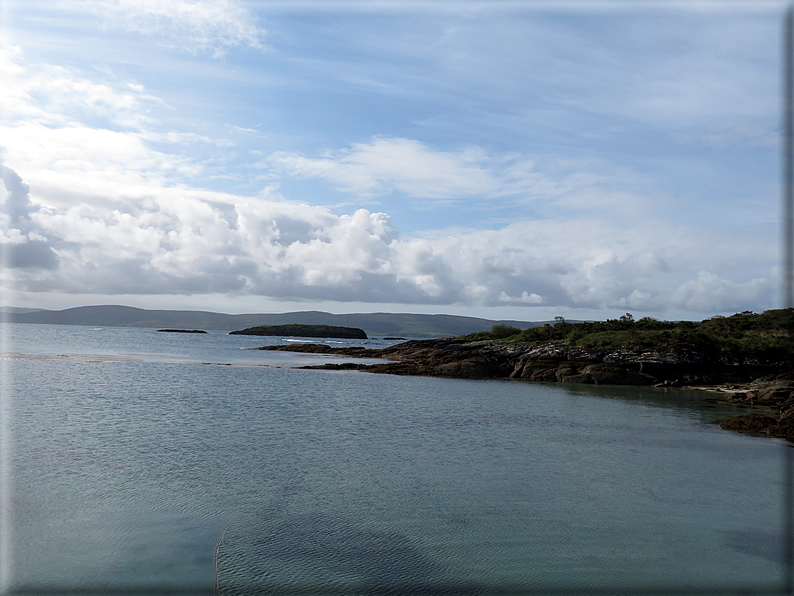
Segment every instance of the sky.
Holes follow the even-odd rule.
[[[239,313],[296,311],[444,313],[523,321],[614,318],[623,314],[692,320],[781,307],[781,44],[784,1],[473,1],[33,0],[0,0],[0,302],[6,305],[58,309],[97,304]]]

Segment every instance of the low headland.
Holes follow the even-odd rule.
[[[204,334],[208,333],[204,330],[194,329],[158,329],[157,332],[180,333],[200,334]]]
[[[368,339],[367,335],[362,329],[346,327],[325,325],[291,324],[285,325],[264,325],[252,327],[237,331],[231,331],[228,335],[280,336],[293,337],[330,338],[353,339]]]
[[[629,313],[612,321],[571,323],[557,316],[556,323],[522,330],[508,325],[496,325],[489,331],[451,338],[409,341],[378,350],[359,347],[335,348],[320,344],[263,347],[258,349],[334,354],[359,358],[382,358],[389,362],[367,365],[354,362],[320,365],[306,368],[361,370],[374,373],[479,379],[512,379],[525,381],[617,385],[632,385],[709,390],[726,402],[755,408],[765,413],[733,417],[721,424],[724,429],[794,439],[794,309],[781,309],[757,314],[748,311],[728,317],[713,317],[700,322],[670,322],[647,318],[635,320]]]

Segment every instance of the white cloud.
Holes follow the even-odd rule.
[[[611,211],[620,218],[635,215],[638,207],[649,202],[641,193],[647,183],[634,174],[597,159],[564,160],[517,154],[490,155],[480,148],[471,146],[457,152],[435,150],[416,140],[400,138],[376,138],[369,143],[354,144],[351,149],[313,158],[290,153],[275,153],[259,165],[293,177],[326,179],[341,190],[355,193],[364,198],[382,197],[393,192],[403,193],[414,199],[447,203],[461,200],[486,202],[491,208],[509,209],[519,204],[541,210],[538,215],[552,215],[564,209]]]
[[[7,271],[20,269],[38,271],[44,269],[52,270],[57,268],[57,258],[46,237],[37,230],[31,220],[30,215],[34,210],[29,199],[29,188],[14,171],[0,163],[0,196],[3,200],[0,204],[0,253],[3,268]]]
[[[291,175],[319,177],[362,195],[394,191],[437,200],[508,197],[512,204],[531,203],[542,214],[535,219],[518,214],[498,230],[437,230],[420,238],[401,236],[389,214],[359,209],[344,215],[323,207],[293,202],[271,187],[254,197],[197,188],[185,181],[204,172],[201,162],[149,146],[151,140],[180,144],[212,142],[203,135],[148,130],[147,104],[159,101],[134,84],[95,82],[66,70],[42,67],[29,74],[18,50],[5,48],[8,71],[0,75],[13,84],[1,100],[12,108],[0,120],[5,168],[0,193],[0,241],[11,266],[2,271],[3,283],[28,292],[57,292],[76,295],[159,295],[224,294],[288,300],[453,305],[628,309],[662,314],[670,304],[694,312],[771,308],[770,280],[732,276],[723,263],[742,262],[763,271],[776,256],[757,248],[751,232],[738,233],[726,244],[717,231],[697,230],[682,220],[653,219],[643,182],[596,162],[549,162],[523,155],[490,153],[473,146],[456,152],[435,150],[417,140],[380,138],[314,159],[277,152],[268,162]],[[103,118],[102,126],[87,123],[88,116]]]
[[[133,83],[119,83],[114,85],[107,82],[95,82],[65,68],[47,65],[39,65],[32,71],[26,67],[21,48],[8,44],[0,37],[0,114],[6,119],[17,118],[21,121],[34,121],[47,126],[63,126],[75,121],[94,120],[106,126],[139,129],[155,121],[147,113],[149,106],[163,102],[147,93],[141,85]]]
[[[434,151],[415,140],[398,138],[394,139],[377,138],[368,144],[362,143],[354,144],[351,150],[326,155],[320,158],[308,158],[295,154],[281,152],[273,154],[262,166],[270,166],[294,176],[324,178],[329,180],[342,189],[366,195],[390,192],[394,190],[415,196],[437,198],[449,198],[495,193],[499,188],[499,183],[486,166],[484,157],[480,152],[473,150],[456,153]]]
[[[543,298],[539,295],[534,293],[528,293],[527,291],[523,291],[521,295],[516,297],[510,296],[504,291],[499,296],[498,300],[501,302],[511,303],[534,304],[540,304],[543,302]]]
[[[731,311],[738,312],[757,309],[757,304],[767,302],[774,293],[775,285],[770,278],[764,277],[756,278],[743,282],[737,282],[721,278],[711,272],[701,271],[696,278],[685,282],[675,289],[672,295],[672,302],[676,306],[689,311],[705,313]]]
[[[167,38],[177,46],[193,52],[211,51],[215,57],[222,57],[231,47],[240,45],[263,49],[262,40],[265,32],[256,26],[256,17],[234,0],[94,0],[83,5],[98,14],[111,26],[147,35]]]
[[[20,266],[3,274],[23,291],[49,291],[78,294],[170,294],[221,293],[262,296],[277,299],[380,303],[554,306],[574,308],[629,309],[662,314],[669,305],[700,314],[770,307],[770,279],[726,280],[712,273],[691,274],[685,255],[692,253],[703,239],[682,231],[673,247],[668,226],[655,226],[629,234],[607,222],[565,220],[516,222],[498,230],[471,230],[448,236],[401,238],[389,215],[360,209],[349,215],[337,215],[325,208],[289,202],[271,188],[260,197],[247,197],[196,189],[162,187],[154,193],[135,195],[134,188],[109,200],[82,201],[54,208],[26,198],[5,201],[6,223],[12,211],[22,209],[30,224],[19,239],[34,248],[46,267]],[[741,241],[721,252],[741,252]],[[6,196],[15,192],[6,184]],[[5,243],[15,242],[7,233]],[[613,242],[621,234],[625,242]]]
[[[114,88],[107,84],[77,79],[65,69],[57,68],[30,81],[35,84],[30,87],[28,92],[46,96],[43,106],[49,113],[84,113],[93,117],[98,117],[125,127],[137,128],[154,121],[143,113],[141,100],[150,101],[156,99],[146,94],[140,86],[127,85],[126,88]]]

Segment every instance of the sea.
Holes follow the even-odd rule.
[[[152,329],[3,323],[2,328],[2,523],[2,590],[8,594],[303,594],[307,595],[604,594],[787,594],[790,568],[785,559],[788,442],[721,431],[718,421],[750,410],[718,403],[710,393],[671,389],[395,376],[353,371],[305,370],[298,366],[352,360],[329,356],[251,350],[259,346],[308,340],[228,335],[218,330],[202,334],[164,333]],[[371,339],[318,341],[332,345],[387,346],[395,340]]]

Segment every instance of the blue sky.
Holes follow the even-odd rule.
[[[526,320],[615,317],[626,312],[667,319],[689,319],[780,307],[780,42],[784,3],[623,1],[537,2],[279,2],[227,0],[0,0],[0,236],[4,304],[53,308],[98,304],[237,312],[279,312],[293,310],[431,312]]]

